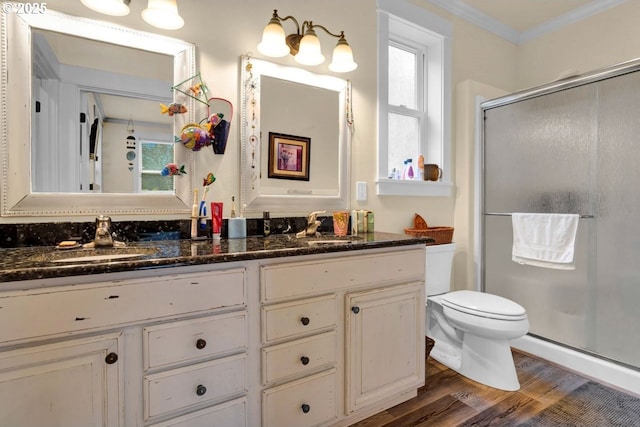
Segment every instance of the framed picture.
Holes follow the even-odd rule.
[[[269,132],[268,177],[281,179],[302,180],[309,181],[310,147],[311,138],[309,138],[278,133]]]

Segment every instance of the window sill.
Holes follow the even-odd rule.
[[[388,196],[423,196],[446,197],[451,196],[453,183],[449,182],[433,181],[418,181],[402,180],[380,179],[376,181],[376,187],[377,195]]]

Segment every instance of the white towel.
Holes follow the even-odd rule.
[[[575,269],[574,256],[575,239],[577,230],[579,215],[575,214],[550,214],[528,213],[512,213],[513,236],[512,259],[516,263],[549,268],[571,270]]]

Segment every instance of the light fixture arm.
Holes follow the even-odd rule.
[[[339,39],[344,39],[344,31],[340,31],[340,34],[335,34],[331,32],[325,27],[323,25],[315,24],[314,25],[312,21],[307,21],[303,22],[302,30],[303,34],[305,33],[305,23],[308,30],[309,29],[320,28],[323,30],[328,34]]]
[[[297,21],[295,17],[291,16],[281,17],[277,14],[277,10],[274,10],[273,16],[272,19],[276,19],[280,21],[281,22],[283,22],[287,20],[292,20],[295,22],[296,26],[296,32],[297,34],[301,34],[299,22]],[[303,24],[303,29],[304,27],[304,22]]]

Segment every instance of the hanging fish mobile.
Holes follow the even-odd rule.
[[[184,104],[176,103],[172,103],[168,105],[168,106],[164,104],[160,104],[161,108],[161,114],[169,114],[167,115],[172,116],[175,114],[182,114],[187,112],[187,108]]]
[[[181,165],[179,168],[178,165],[174,163],[168,163],[160,172],[162,176],[175,176],[186,175],[185,165]]]
[[[203,180],[203,187],[207,187],[217,180],[213,173],[209,172],[207,175]]]

